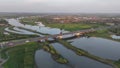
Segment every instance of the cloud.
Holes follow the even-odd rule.
[[[57,12],[55,11],[60,12],[114,12],[112,11],[117,12],[115,11],[120,12],[120,7],[119,9],[120,3],[119,5],[120,1],[118,0],[0,0],[0,11],[8,11],[9,13],[9,11],[13,12],[11,11],[16,12],[14,11],[18,12],[22,12],[20,11],[27,12],[34,12],[32,11],[37,12]]]
[[[48,1],[46,0],[26,0],[26,2],[31,3],[36,3]]]

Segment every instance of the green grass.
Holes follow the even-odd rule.
[[[18,34],[10,33],[10,35],[6,35],[2,34],[0,37],[0,42],[13,40],[24,39],[34,37],[39,37],[35,35],[22,35]]]
[[[3,35],[3,31],[4,33],[5,26],[0,26],[0,37],[4,36]]]
[[[5,49],[1,49],[0,53],[0,57],[3,59],[7,59],[8,57],[6,53],[10,48],[3,48]]]
[[[35,22],[39,19],[36,18],[25,18],[18,20],[23,24],[33,25],[37,25]]]
[[[107,29],[103,30],[99,30],[95,32],[91,33],[90,33],[87,35],[98,37],[102,37],[105,38],[103,37],[107,38],[105,37],[109,38],[110,37],[109,33]]]
[[[12,33],[8,33],[11,35],[6,35],[4,34],[5,30],[3,30],[7,27],[5,26],[1,26],[0,29],[0,42],[12,40],[25,39],[25,38],[38,37],[37,35],[24,35]],[[7,26],[11,28],[13,27],[11,26]]]
[[[118,61],[117,61],[113,64],[115,64],[119,67],[117,68],[120,68],[120,60]]]
[[[60,43],[69,49],[73,50],[76,54],[81,55],[85,55],[83,54],[89,53],[81,49],[77,48],[73,46],[69,43],[64,40],[58,40],[56,41]]]
[[[48,45],[48,43],[45,43],[43,47],[44,50],[50,53],[52,57],[55,61],[59,63],[64,64],[68,63],[68,60],[58,53],[56,49],[55,51],[55,49],[52,45]]]
[[[101,26],[106,26],[102,24],[90,24],[86,23],[88,24],[84,23],[48,23],[50,22],[46,19],[37,17],[33,17],[29,18],[24,18],[19,20],[24,24],[34,25],[38,25],[34,22],[40,21],[44,22],[42,23],[49,27],[56,28],[60,28],[61,30],[61,28],[68,31],[73,31],[85,29],[94,28]]]
[[[93,55],[86,51],[79,48],[73,46],[69,43],[63,40],[55,40],[57,41],[64,46],[69,49],[73,51],[78,55],[81,56],[81,55],[89,58],[100,62],[106,64],[111,65],[109,66],[113,66],[113,68],[117,68],[119,66],[116,64],[114,64],[114,61],[107,59],[106,59]]]
[[[6,35],[3,33],[7,31],[3,30],[8,27],[9,28],[13,30],[13,26],[9,25],[10,24],[5,23],[7,25],[3,26],[0,26],[0,42],[12,40],[22,39],[34,37],[39,37],[36,35],[24,35],[13,33],[11,33],[7,32],[11,35]],[[4,21],[2,22],[4,23]]]
[[[38,34],[45,35],[50,35],[48,34],[42,33],[37,31],[25,28],[21,27],[17,27],[21,29],[22,29],[33,32]]]
[[[94,37],[99,37],[109,39],[111,40],[120,42],[120,39],[114,39],[112,38],[110,33],[109,30],[105,29],[101,30],[99,30],[95,32],[87,34],[88,35]]]
[[[29,21],[19,21],[23,24],[34,25],[36,25],[35,22]]]
[[[92,28],[96,28],[101,26],[103,25],[97,24],[91,24],[77,23],[68,23],[70,24],[64,23],[65,24],[59,23],[52,23],[54,24],[50,23],[52,24],[45,24],[46,26],[54,28],[58,28],[63,29],[69,31],[74,31],[79,30]]]
[[[4,56],[7,51],[8,53],[9,58],[8,61],[3,65],[4,67],[5,68],[34,68],[35,63],[34,62],[34,56],[35,52],[38,48],[42,48],[41,47],[39,43],[31,42],[29,43],[27,43],[23,45],[19,45],[5,50],[1,51],[1,54],[2,58],[6,58],[6,56]]]
[[[8,22],[6,20],[2,19],[0,19],[0,24],[3,24],[8,25]]]

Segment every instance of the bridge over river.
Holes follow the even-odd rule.
[[[16,40],[14,40],[6,42],[1,42],[0,44],[1,48],[5,47],[9,47],[18,45],[23,44],[27,42],[32,42],[41,41],[42,42],[46,40],[49,40],[49,38],[53,39],[57,38],[55,39],[64,39],[64,37],[62,36],[67,35],[72,35],[70,37],[76,36],[80,36],[85,34],[88,33],[93,32],[99,29],[86,29],[87,30],[72,31],[74,32],[63,33],[51,35],[49,35],[42,37],[38,37],[26,39]],[[67,38],[69,38],[68,36]]]
[[[62,36],[66,35],[70,35],[70,36],[66,38],[70,38],[76,36],[81,36],[88,33],[98,31],[96,30],[101,30],[101,28],[97,28],[95,29],[90,29],[75,31],[66,33],[62,33],[62,31],[60,34],[48,35],[47,35],[43,37],[38,37],[26,39],[16,40],[14,41],[4,42],[4,44],[1,44],[0,42],[2,48],[3,47],[14,47],[14,46],[23,44],[27,42],[39,42],[37,41],[42,42],[43,42],[47,40],[49,41],[49,38],[53,39],[54,42],[54,39],[66,39]],[[113,66],[115,68],[117,68],[117,66],[113,64],[113,61],[101,58],[88,53],[89,52],[86,52],[82,50],[82,52],[83,54],[80,53],[80,57],[82,54],[84,56],[92,59],[106,64]],[[78,49],[74,47],[72,45],[66,42],[67,44],[72,46],[72,47],[70,48],[75,52],[78,52],[75,50],[80,50]],[[62,44],[62,42],[58,41],[58,42]],[[63,45],[66,46],[67,48],[67,45]],[[76,49],[73,49],[71,48],[75,48]]]

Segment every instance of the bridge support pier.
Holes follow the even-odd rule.
[[[60,35],[55,38],[59,39],[62,39],[63,37],[64,36]]]
[[[79,32],[73,34],[78,37],[83,34]]]

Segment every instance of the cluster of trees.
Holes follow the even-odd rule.
[[[112,31],[110,32],[117,34],[115,35],[120,35],[120,26],[116,27],[114,27],[108,30]]]
[[[46,23],[50,23],[52,21],[50,19],[42,17],[30,17],[32,18],[27,17],[29,18],[24,18],[20,19],[20,22],[23,24],[36,25],[35,21],[36,22],[41,22],[45,24]]]
[[[10,35],[6,35],[1,32],[0,33],[0,42],[5,41],[13,40],[22,39],[26,38],[37,37],[36,35],[23,35],[10,33]]]
[[[7,24],[9,23],[5,20],[3,19],[0,19],[0,24]]]

